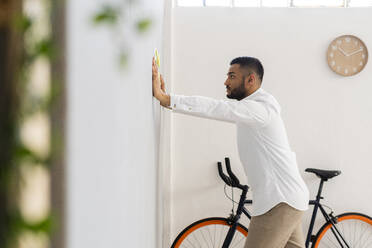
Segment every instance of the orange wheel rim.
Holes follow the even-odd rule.
[[[182,236],[177,242],[175,246],[175,248],[178,248],[183,241],[189,234],[195,230],[205,226],[216,224],[220,224],[224,225],[229,226],[225,221],[221,220],[209,220],[211,221],[206,221],[198,224],[194,226],[185,232]],[[237,230],[245,236],[249,235],[247,234],[249,233],[240,226],[237,226]]]

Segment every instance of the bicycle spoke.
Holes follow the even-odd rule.
[[[370,241],[364,246],[362,247],[364,248],[368,248],[372,246],[372,238],[371,241]],[[368,240],[370,240],[369,238]]]
[[[211,244],[212,248],[214,248],[214,240],[212,234],[211,236],[211,231],[209,227],[208,230],[208,231]]]
[[[333,242],[331,238],[327,236],[327,239],[335,246],[333,247],[337,247],[337,245],[334,241]],[[333,238],[333,237],[332,236],[332,238]],[[336,239],[336,241],[337,241],[337,240]]]
[[[205,242],[207,246],[208,244],[208,248],[209,248],[209,246],[207,240],[204,235],[203,229],[202,228],[201,232],[203,239]]]
[[[184,242],[181,246],[181,248],[190,248],[190,247],[186,245],[186,242]]]
[[[354,234],[354,238],[355,242],[352,243],[352,246],[355,247],[360,247],[360,246],[364,247],[364,244],[368,242],[368,241],[371,237],[372,231],[371,233],[370,227],[368,224],[364,223],[359,223],[356,221],[354,221],[355,225]],[[359,235],[357,234],[358,232],[359,234]],[[358,226],[359,228],[356,227]]]
[[[360,230],[357,232],[359,226],[357,222],[354,222],[353,237],[353,242],[350,244],[354,247],[355,247],[355,243],[357,242],[360,237],[360,233],[358,238],[358,234]]]
[[[214,225],[214,234],[213,243],[213,247],[215,247],[215,245],[216,239],[215,241],[216,237],[216,231],[217,227],[218,226]]]
[[[192,244],[190,240],[187,240],[183,243],[187,242],[194,248],[198,248],[196,247]]]
[[[328,245],[327,244],[323,244],[322,248],[324,245],[326,245],[326,247],[324,248],[334,248]]]
[[[221,230],[219,244],[218,248],[219,247],[222,247],[224,240],[226,236],[225,232],[224,234],[224,229],[222,225]]]
[[[361,244],[364,242],[362,242],[365,232],[367,229],[363,229],[365,230],[361,229],[363,228],[361,224],[360,226],[361,226],[359,230],[361,231],[359,232],[362,232],[358,238],[356,242],[354,242],[355,245],[354,246],[360,245],[358,244],[361,243]]]
[[[365,241],[360,244],[364,246],[362,247],[364,247],[368,248],[372,242],[372,229],[371,231],[367,225],[365,225],[365,227],[362,237],[367,237],[367,238],[363,240]],[[364,245],[365,244],[367,245]]]
[[[366,247],[369,246],[369,245],[372,241],[372,231],[367,227],[369,226],[366,226],[366,230],[365,231],[366,235],[368,238],[366,242],[368,242]]]
[[[193,237],[196,241],[198,243],[199,247],[202,247],[200,241],[199,243],[199,239],[195,238],[195,235],[190,236]]]
[[[350,247],[350,244],[351,246],[350,239],[346,238],[349,236],[346,236],[344,232],[343,233],[344,227],[343,229],[344,225],[343,224],[345,223],[340,222],[342,223],[337,223],[336,225],[337,227],[341,227],[342,228],[338,228],[338,229],[340,233],[342,237],[339,238],[342,245],[343,247],[345,243],[345,242],[346,241]],[[342,238],[343,237],[346,240],[344,241]],[[339,236],[339,234],[337,235]],[[349,240],[349,242],[347,241]]]
[[[221,247],[221,243],[222,235],[223,228],[221,226],[220,231],[219,239],[218,246],[216,247]]]
[[[246,237],[244,236],[242,236],[238,242],[233,246],[231,247],[233,248],[240,244],[243,239],[244,241]]]

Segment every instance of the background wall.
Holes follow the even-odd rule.
[[[157,204],[157,178],[160,135],[160,108],[158,102],[153,99],[151,81],[151,61],[155,46],[161,51],[164,2],[160,0],[135,1],[137,7],[125,20],[129,29],[125,33],[131,54],[128,67],[123,72],[118,67],[118,56],[120,43],[116,42],[119,34],[110,32],[108,28],[92,26],[91,18],[107,1],[80,0],[82,1],[68,1],[67,9],[68,81],[68,135],[67,150],[68,154],[67,183],[67,248],[133,247],[154,248],[159,236],[156,218],[162,211]],[[139,16],[152,18],[151,32],[141,35],[136,32],[134,23]]]
[[[299,168],[314,198],[320,180],[312,174],[304,173],[305,168],[310,167],[325,169],[340,169],[342,174],[326,183],[323,191],[324,203],[333,207],[336,214],[347,210],[358,211],[372,215],[371,188],[372,159],[370,153],[372,146],[372,101],[370,97],[372,90],[372,67],[370,61],[359,75],[348,77],[341,77],[330,70],[326,62],[326,51],[330,42],[339,35],[348,34],[356,35],[364,41],[371,54],[372,48],[372,35],[369,25],[372,21],[371,8],[356,9],[308,8],[289,9],[285,8],[209,8],[175,8],[173,14],[172,87],[174,93],[188,95],[202,95],[217,98],[225,98],[225,88],[223,84],[229,67],[229,62],[235,57],[244,55],[258,57],[262,62],[265,69],[263,88],[274,95],[282,106],[282,116],[285,122],[291,146],[297,155]],[[233,168],[243,179],[245,176],[238,158],[234,125],[180,114],[173,114],[173,123],[170,141],[173,145],[171,183],[172,187],[171,216],[169,220],[171,241],[187,225],[202,217],[218,215],[226,216],[231,208],[231,202],[224,197],[222,180],[217,176],[216,161],[222,161],[226,155],[231,158]],[[306,232],[310,217],[309,210],[303,224]],[[316,228],[324,221],[318,218]]]

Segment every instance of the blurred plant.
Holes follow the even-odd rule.
[[[119,49],[118,61],[120,66],[123,68],[127,66],[130,55],[130,42],[128,39],[129,35],[124,35],[129,33],[131,34],[136,33],[141,35],[147,32],[151,28],[152,22],[151,18],[143,16],[133,17],[134,13],[138,12],[141,8],[138,1],[134,0],[122,0],[120,4],[112,4],[110,5],[106,4],[102,5],[98,11],[92,16],[92,23],[96,26],[105,26],[110,29]]]
[[[93,20],[94,24],[103,24],[114,25],[117,23],[119,15],[120,15],[120,11],[112,6],[104,5],[103,5],[99,11],[94,15]]]
[[[52,108],[54,103],[58,101],[59,93],[58,87],[51,87],[48,93],[44,95],[33,95],[29,88],[31,79],[32,67],[41,58],[45,58],[49,64],[55,54],[50,32],[44,35],[38,35],[35,29],[37,25],[34,19],[22,12],[22,8],[18,8],[18,12],[12,10],[8,10],[12,15],[12,21],[8,24],[7,28],[18,37],[18,44],[9,44],[5,43],[15,51],[20,50],[20,59],[15,63],[8,62],[13,59],[10,55],[2,60],[5,64],[11,64],[15,69],[11,71],[10,79],[3,84],[11,88],[5,93],[11,93],[9,97],[10,102],[6,109],[9,113],[2,112],[0,137],[2,149],[9,151],[8,157],[2,156],[1,162],[0,185],[0,191],[4,200],[4,206],[0,210],[1,219],[0,222],[0,247],[13,248],[18,246],[20,236],[25,232],[30,232],[36,234],[42,233],[50,236],[55,227],[55,218],[52,211],[43,218],[36,221],[31,221],[23,215],[19,201],[22,185],[26,179],[20,171],[22,166],[42,166],[49,171],[53,154],[52,148],[47,154],[40,154],[22,140],[22,128],[25,122],[37,113],[41,113],[48,117]],[[49,6],[52,4],[52,0],[46,0],[41,2]],[[22,6],[23,0],[19,0],[20,5]],[[9,38],[1,32],[5,39]],[[47,6],[44,10],[49,11]],[[46,13],[47,17],[51,13]],[[8,114],[10,118],[6,117]],[[53,134],[51,138],[54,139]]]
[[[22,167],[41,166],[49,171],[53,161],[62,148],[62,137],[60,133],[51,133],[50,150],[46,153],[41,154],[22,139],[22,128],[25,122],[31,117],[41,113],[50,119],[52,110],[61,99],[62,83],[50,78],[50,86],[45,94],[35,94],[30,90],[32,69],[36,62],[43,58],[50,66],[59,53],[53,43],[50,24],[47,24],[46,32],[39,34],[36,30],[40,23],[36,18],[22,11],[22,5],[28,0],[5,0],[9,6],[17,2],[18,8],[9,7],[4,13],[11,13],[5,28],[0,17],[0,50],[1,54],[0,66],[10,63],[13,70],[7,72],[9,76],[0,75],[1,79],[5,81],[0,84],[0,185],[0,248],[17,248],[19,240],[23,233],[46,234],[49,238],[57,226],[57,219],[52,210],[43,218],[36,221],[31,221],[25,217],[22,211],[19,200],[22,186],[26,180],[21,172]],[[121,66],[126,67],[130,55],[130,44],[125,33],[135,33],[142,35],[151,28],[152,22],[149,17],[127,18],[140,9],[135,0],[122,0],[121,5],[103,5],[91,19],[95,26],[108,28],[116,38],[117,44],[120,48],[118,59]],[[57,1],[47,0],[40,0],[48,17],[52,14],[51,7]],[[7,44],[9,30],[17,36],[17,42],[13,44]],[[19,59],[13,61],[16,54],[6,54],[11,46],[11,52],[19,51]]]
[[[151,24],[151,20],[147,18],[143,19],[137,22],[137,30],[141,32],[144,32],[148,30]]]

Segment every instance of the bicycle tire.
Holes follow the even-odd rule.
[[[172,245],[171,248],[203,247],[221,247],[227,234],[227,232],[231,226],[226,218],[216,217],[212,217],[197,221],[193,223],[187,227],[177,236]],[[244,226],[238,223],[238,225],[232,241],[230,247],[238,247],[236,248],[244,247],[246,237],[248,233],[248,229]]]
[[[343,236],[350,247],[357,248],[372,247],[372,218],[366,215],[359,213],[352,212],[348,213],[344,213],[336,216],[338,220],[336,226]],[[330,229],[332,225],[329,221],[321,227],[316,235],[313,243],[312,248],[337,247],[341,247],[331,229]]]

